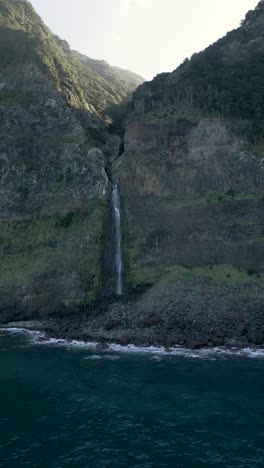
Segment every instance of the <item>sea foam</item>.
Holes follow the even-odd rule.
[[[140,347],[133,344],[129,344],[125,346],[113,343],[109,343],[108,348],[106,349],[100,354],[89,357],[86,359],[99,359],[99,357],[110,352],[114,353],[147,354],[152,355],[154,359],[158,360],[163,356],[168,356],[183,357],[195,359],[212,359],[222,358],[230,356],[237,356],[242,357],[264,359],[264,348],[249,348],[251,347],[239,348],[235,347],[229,348],[224,347],[204,348],[197,350],[193,350],[179,346],[168,348],[151,346],[149,347]],[[32,344],[40,346],[44,345],[53,346],[61,346],[70,349],[81,349],[94,350],[98,347],[98,342],[88,342],[73,340],[60,339],[49,337],[43,332],[39,331],[31,330],[24,328],[15,328],[17,327],[7,328],[0,328],[0,332],[8,334],[24,334],[28,336],[29,340],[29,344]]]

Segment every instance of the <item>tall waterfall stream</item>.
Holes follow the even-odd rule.
[[[114,263],[115,285],[115,291],[117,295],[123,295],[123,269],[122,246],[122,242],[121,219],[121,209],[120,192],[119,188],[117,184],[113,184],[112,189],[112,209],[113,215],[114,237]]]

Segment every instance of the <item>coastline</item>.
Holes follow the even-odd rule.
[[[207,359],[214,359],[218,357],[229,357],[236,356],[248,358],[255,358],[264,359],[264,346],[249,345],[247,346],[237,346],[203,347],[195,349],[187,348],[180,345],[176,345],[169,348],[162,346],[141,346],[131,343],[124,345],[115,342],[85,341],[74,339],[58,338],[49,333],[46,333],[43,329],[44,324],[36,329],[32,329],[33,325],[38,325],[31,320],[27,327],[25,322],[21,323],[14,324],[0,325],[0,335],[17,334],[26,334],[30,339],[31,344],[38,345],[59,346],[67,348],[80,348],[97,352],[90,358],[100,358],[102,354],[113,353],[147,354],[157,358],[165,356]]]

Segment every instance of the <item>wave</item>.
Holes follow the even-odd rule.
[[[180,346],[176,346],[168,349],[162,346],[158,347],[153,346],[147,347],[140,347],[133,344],[129,344],[125,346],[114,343],[109,343],[108,348],[98,354],[85,358],[88,359],[100,359],[100,357],[110,352],[114,353],[149,354],[153,356],[153,359],[159,360],[163,356],[175,356],[196,359],[215,359],[223,357],[234,356],[250,358],[264,359],[264,348],[252,348],[248,347],[242,348],[233,347],[229,348],[224,347],[204,348],[197,350],[193,350]],[[31,344],[39,345],[62,346],[67,348],[86,349],[98,349],[100,343],[96,342],[88,342],[73,340],[60,339],[49,337],[43,332],[21,328],[11,327],[13,328],[0,328],[0,332],[6,334],[26,334],[29,338]]]
[[[249,347],[245,348],[228,348],[222,347],[208,348],[204,348],[197,350],[193,350],[180,346],[176,346],[169,349],[162,347],[136,347],[135,345],[131,344],[127,346],[123,346],[116,344],[110,344],[109,349],[116,352],[145,353],[149,353],[153,354],[156,358],[160,357],[164,355],[171,356],[179,356],[192,358],[196,359],[207,358],[214,358],[228,356],[233,356],[235,355],[243,357],[260,358],[264,358],[264,349],[260,348],[255,349]]]
[[[84,360],[98,360],[105,359],[105,358],[109,360],[116,360],[120,359],[120,356],[116,355],[98,354],[92,354],[94,355],[84,357]]]
[[[38,331],[34,330],[30,330],[25,328],[19,327],[2,327],[1,329],[0,327],[0,332],[3,334],[27,334],[31,336],[33,338],[40,338],[45,336],[45,333],[43,332]]]

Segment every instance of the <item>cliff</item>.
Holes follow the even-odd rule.
[[[142,297],[142,310],[164,317],[169,309],[172,317],[181,324],[185,319],[194,324],[188,330],[192,337],[199,329],[197,314],[205,330],[208,319],[213,331],[220,308],[223,317],[227,314],[230,329],[234,321],[246,323],[255,310],[260,318],[263,313],[264,245],[263,226],[264,148],[263,144],[264,114],[263,63],[264,39],[263,35],[264,15],[263,1],[255,10],[248,13],[240,28],[232,32],[199,54],[185,61],[175,72],[159,75],[151,82],[145,83],[136,90],[125,119],[124,153],[114,169],[123,197],[127,268],[126,273],[127,288],[131,291],[146,291]]]
[[[41,316],[62,309],[71,310],[94,301],[102,287],[101,260],[103,253],[103,225],[108,208],[109,182],[105,169],[108,161],[101,150],[109,137],[105,125],[108,120],[107,109],[127,97],[141,79],[129,72],[112,68],[108,64],[95,61],[72,52],[67,43],[52,34],[27,1],[0,0],[0,203],[1,207],[0,222],[0,302],[1,318],[32,315]]]

